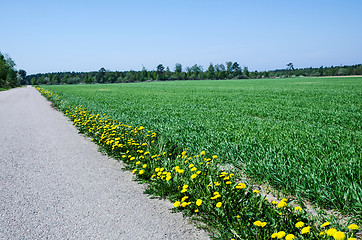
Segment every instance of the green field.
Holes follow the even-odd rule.
[[[155,131],[170,143],[197,153],[203,150],[217,154],[223,163],[231,163],[240,168],[249,176],[259,181],[268,183],[275,188],[298,197],[307,198],[324,207],[338,209],[343,212],[361,216],[362,207],[361,149],[362,137],[361,131],[362,87],[362,77],[346,78],[310,78],[206,81],[185,81],[90,85],[41,86],[58,94],[73,105],[82,105],[95,112],[105,114],[128,125],[143,126],[150,130]]]

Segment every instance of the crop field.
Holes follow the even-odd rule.
[[[313,78],[207,81],[186,81],[91,85],[43,86],[49,90],[58,94],[72,105],[81,105],[100,114],[104,114],[125,124],[144,127],[158,133],[165,146],[177,146],[183,149],[188,148],[191,153],[206,151],[218,155],[220,163],[229,163],[239,168],[247,175],[258,181],[267,183],[284,193],[311,200],[322,207],[337,209],[342,212],[360,216],[362,208],[361,160],[362,78]]]
[[[361,88],[361,78],[300,78],[298,79],[158,82],[135,84],[59,86],[43,86],[47,89],[38,88],[40,92],[50,100],[71,119],[79,130],[89,136],[107,152],[117,159],[122,159],[139,180],[149,182],[148,192],[153,195],[168,196],[176,208],[207,222],[216,238],[225,239],[276,238],[297,239],[344,239],[360,228],[354,224],[347,227],[327,218],[313,220],[304,209],[302,201],[291,205],[288,199],[270,202],[242,178],[246,174],[259,182],[267,182],[276,189],[303,199],[308,198],[323,207],[336,209],[351,214],[358,223],[361,217],[361,136],[360,132]],[[233,165],[243,171],[236,171],[229,165]]]

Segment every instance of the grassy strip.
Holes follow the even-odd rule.
[[[168,144],[154,132],[147,131],[143,126],[137,127],[126,125],[102,115],[97,114],[81,106],[71,106],[57,95],[38,87],[37,89],[59,109],[63,111],[73,122],[76,127],[83,133],[92,137],[92,141],[100,145],[103,150],[117,159],[121,159],[139,180],[149,182],[148,192],[152,194],[167,197],[174,202],[175,210],[182,211],[187,215],[192,216],[207,223],[214,238],[222,239],[268,239],[272,238],[285,239],[341,239],[352,238],[359,227],[355,224],[344,226],[332,220],[310,218],[301,207],[291,207],[287,199],[271,203],[256,190],[252,190],[250,186],[240,181],[241,177],[233,173],[220,171],[218,165],[218,156],[209,154],[204,151],[195,154],[185,151],[181,151],[179,147]]]

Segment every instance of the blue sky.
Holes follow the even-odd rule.
[[[343,1],[323,0],[316,1],[240,0],[185,0],[181,1],[163,0],[138,0],[128,1],[104,0],[100,1],[86,0],[69,0],[55,1],[48,0],[0,1],[0,19],[1,23],[0,51],[8,54],[17,64],[16,68],[26,70],[28,74],[65,71],[97,71],[102,67],[111,70],[141,70],[142,66],[151,70],[161,63],[173,70],[176,63],[181,63],[184,67],[200,63],[206,70],[210,63],[216,64],[228,61],[236,61],[242,66],[246,66],[251,70],[260,71],[285,68],[287,63],[292,62],[296,68],[360,64],[362,61],[362,0]]]

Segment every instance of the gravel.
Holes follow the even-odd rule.
[[[209,239],[207,233],[197,228],[179,213],[171,213],[172,203],[166,200],[152,199],[143,193],[145,186],[132,181],[132,173],[123,171],[122,164],[98,152],[97,146],[78,132],[69,120],[59,112],[53,109],[48,101],[33,87],[26,87],[0,92],[0,239]]]

